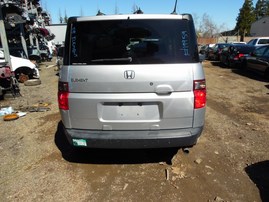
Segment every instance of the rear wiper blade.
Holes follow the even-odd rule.
[[[118,62],[116,61],[121,62],[132,62],[132,57],[128,57],[124,58],[111,58],[97,59],[91,60],[91,62]]]

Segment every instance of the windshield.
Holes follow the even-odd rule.
[[[69,25],[70,38],[68,39],[69,49],[67,52],[66,58],[65,63],[76,65],[103,64],[149,64],[172,63],[190,63],[199,61],[197,48],[196,37],[192,23],[186,20],[160,20],[162,19],[148,20],[142,19],[144,20],[115,20],[97,21],[75,22]]]

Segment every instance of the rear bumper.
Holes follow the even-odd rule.
[[[187,147],[196,144],[198,137],[202,134],[203,127],[196,128],[183,129],[171,130],[149,131],[94,131],[88,130],[66,129],[64,128],[65,133],[70,144],[74,146],[94,148],[113,148],[117,149],[150,148],[158,148],[181,147]]]

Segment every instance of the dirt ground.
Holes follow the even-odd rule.
[[[41,65],[41,85],[33,86],[20,85],[22,97],[0,101],[1,107],[12,106],[15,110],[28,112],[25,116],[13,121],[3,121],[0,116],[0,201],[127,201],[180,201],[189,202],[212,201],[265,202],[269,200],[269,84],[260,75],[256,75],[251,72],[243,73],[237,70],[219,67],[218,63],[204,61],[204,68],[206,75],[208,96],[205,129],[197,145],[185,152],[181,149],[127,150],[108,150],[94,149],[78,151],[73,151],[62,133],[57,101],[57,85],[58,77],[54,68],[55,61]],[[47,102],[50,110],[31,112],[38,102],[42,106]]]

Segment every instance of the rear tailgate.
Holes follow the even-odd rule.
[[[193,99],[193,72],[194,64],[174,64],[158,65],[122,65],[73,66],[70,68],[67,66],[63,68],[60,80],[69,82],[69,112],[67,112],[69,117],[69,128],[101,130],[149,130],[174,129],[192,127],[193,121],[193,113],[194,106]]]

